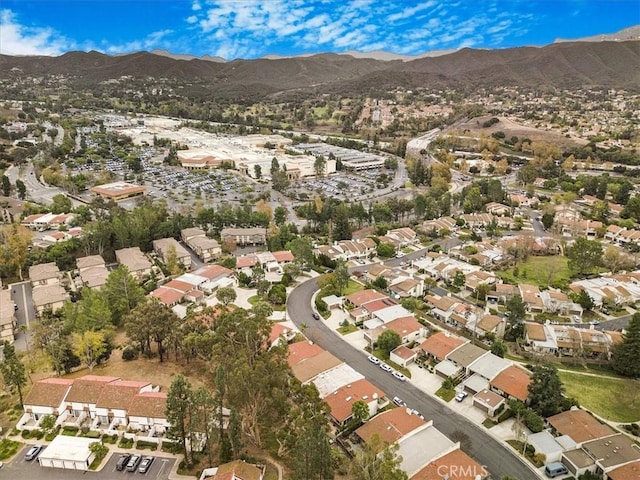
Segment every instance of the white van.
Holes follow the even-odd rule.
[[[554,462],[545,466],[545,475],[549,478],[554,478],[558,476],[563,475],[569,473],[565,465],[559,462]]]

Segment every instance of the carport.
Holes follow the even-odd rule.
[[[87,438],[73,437],[58,435],[44,451],[40,455],[38,459],[41,466],[74,470],[78,470],[87,471],[95,456],[89,449],[89,445],[99,440]]]

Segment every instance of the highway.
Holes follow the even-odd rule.
[[[427,419],[433,419],[435,427],[450,438],[459,440],[464,439],[461,443],[463,450],[485,466],[496,480],[507,474],[519,480],[526,480],[538,477],[537,473],[499,441],[495,439],[484,430],[439,401],[414,386],[411,381],[401,382],[368,361],[366,352],[358,350],[343,340],[322,321],[312,320],[311,298],[318,289],[317,278],[307,281],[295,288],[289,296],[287,308],[289,318],[300,328],[303,322],[306,326],[305,335],[311,340],[364,375],[367,379],[383,390],[390,398],[397,395],[405,401],[410,408],[418,409]]]

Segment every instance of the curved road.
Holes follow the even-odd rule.
[[[401,382],[368,361],[364,352],[357,350],[330,330],[323,321],[312,320],[311,298],[318,289],[316,277],[295,288],[289,296],[287,309],[289,317],[299,328],[303,322],[306,326],[305,335],[311,340],[357,370],[389,396],[399,396],[412,408],[419,410],[428,419],[433,419],[434,426],[451,439],[469,438],[461,442],[464,450],[475,459],[487,467],[493,478],[498,479],[507,474],[520,480],[526,480],[539,477],[536,472],[517,457],[504,445],[492,437],[484,430],[439,401],[424,393],[410,382]]]

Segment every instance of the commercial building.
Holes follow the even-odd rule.
[[[119,201],[138,196],[142,196],[146,195],[147,191],[146,187],[122,181],[91,187],[90,192],[107,200]]]

